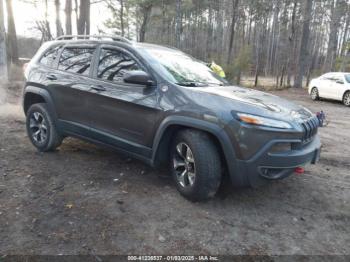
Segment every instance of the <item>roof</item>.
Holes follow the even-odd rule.
[[[95,44],[99,43],[110,44],[119,43],[132,46],[136,48],[145,48],[149,49],[153,48],[159,50],[169,51],[173,51],[178,50],[176,51],[182,52],[182,51],[170,46],[164,46],[160,45],[141,42],[137,42],[129,40],[127,38],[115,35],[62,35],[54,40],[53,42],[58,42],[78,44]]]
[[[340,75],[346,74],[350,74],[350,72],[329,72],[325,74],[340,74],[338,75],[342,74]]]
[[[115,35],[63,35],[58,37],[54,40],[60,41],[58,40],[94,40],[92,39],[99,40],[108,39],[111,41],[117,41],[131,44],[131,41],[124,37]]]
[[[177,48],[169,46],[166,46],[154,44],[142,42],[133,42],[133,46],[137,48],[140,48],[155,49],[167,51],[173,51],[175,50],[181,52],[183,51],[177,49]]]

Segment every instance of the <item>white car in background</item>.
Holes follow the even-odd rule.
[[[310,95],[313,100],[318,100],[319,98],[323,98],[337,100],[342,101],[346,106],[350,106],[350,73],[345,73],[338,72],[334,73],[328,73],[323,75],[318,78],[312,80],[309,85],[308,91]]]

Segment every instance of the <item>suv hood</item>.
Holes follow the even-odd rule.
[[[208,93],[222,97],[228,98],[251,106],[259,109],[259,113],[255,113],[258,115],[269,115],[277,117],[285,117],[288,119],[295,120],[299,122],[304,121],[314,115],[307,109],[299,105],[290,102],[277,96],[263,92],[251,89],[234,86],[210,86],[208,87],[196,87],[195,89],[202,92]],[[262,109],[265,112],[261,112]]]

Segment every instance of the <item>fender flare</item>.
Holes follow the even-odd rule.
[[[169,116],[164,119],[159,126],[157,131],[153,142],[151,163],[154,165],[156,160],[156,155],[162,138],[167,129],[171,126],[177,125],[200,130],[205,131],[209,133],[215,137],[219,142],[225,158],[226,165],[233,184],[240,184],[244,183],[243,178],[238,171],[238,164],[235,151],[232,145],[231,141],[226,133],[223,128],[216,124],[202,120],[188,117],[184,116]]]
[[[47,105],[50,112],[55,122],[57,119],[57,115],[53,100],[49,92],[46,90],[42,88],[34,86],[26,86],[25,89],[23,96],[23,110],[25,110],[25,103],[26,95],[30,93],[38,95],[42,97]]]

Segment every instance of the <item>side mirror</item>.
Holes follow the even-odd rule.
[[[339,84],[344,84],[344,81],[340,80],[337,80],[336,83]]]
[[[124,75],[123,79],[125,83],[135,84],[149,86],[153,85],[154,83],[150,75],[143,71],[129,71]]]

